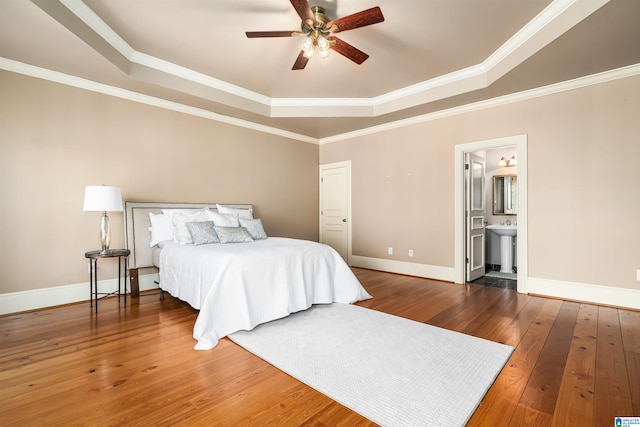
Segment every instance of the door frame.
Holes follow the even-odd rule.
[[[351,267],[352,251],[352,196],[351,189],[352,185],[351,160],[344,161],[319,165],[319,176],[318,180],[319,188],[319,207],[318,211],[319,229],[318,241],[320,241],[323,234],[322,202],[323,198],[323,187],[322,182],[323,172],[326,170],[346,167],[347,175],[347,264]]]
[[[466,271],[466,244],[465,221],[464,160],[464,153],[510,146],[517,146],[518,173],[517,188],[518,193],[517,210],[518,214],[517,225],[517,292],[522,293],[527,293],[528,260],[527,249],[528,245],[527,194],[527,179],[528,175],[527,148],[528,136],[525,134],[455,145],[454,150],[454,217],[454,283],[465,283]]]

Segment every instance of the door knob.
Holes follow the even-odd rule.
[[[342,219],[342,222],[346,223],[347,222],[346,219]]]

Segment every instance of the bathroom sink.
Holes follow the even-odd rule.
[[[501,267],[500,272],[505,273],[513,273],[513,247],[514,237],[517,233],[517,226],[513,225],[489,225],[485,228],[494,232],[500,236],[501,258]]]
[[[492,231],[501,236],[516,236],[517,232],[517,226],[513,225],[501,225],[495,224],[497,225],[490,225],[486,226],[486,228]]]

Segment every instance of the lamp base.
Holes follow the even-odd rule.
[[[106,254],[109,252],[110,236],[110,229],[109,220],[106,210],[102,215],[101,219],[100,232],[100,240],[101,244],[102,254]]]

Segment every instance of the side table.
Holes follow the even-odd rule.
[[[90,274],[90,298],[92,308],[95,299],[95,313],[98,313],[98,300],[117,293],[118,295],[118,301],[120,301],[120,296],[122,293],[121,287],[123,267],[124,263],[124,304],[126,308],[126,277],[127,273],[128,257],[130,254],[130,250],[126,249],[112,249],[105,252],[100,250],[85,252],[85,258],[88,258],[90,262],[90,266],[89,270]],[[118,291],[110,292],[98,292],[97,263],[98,259],[107,258],[114,258],[118,257]],[[98,295],[102,295],[99,299]]]

